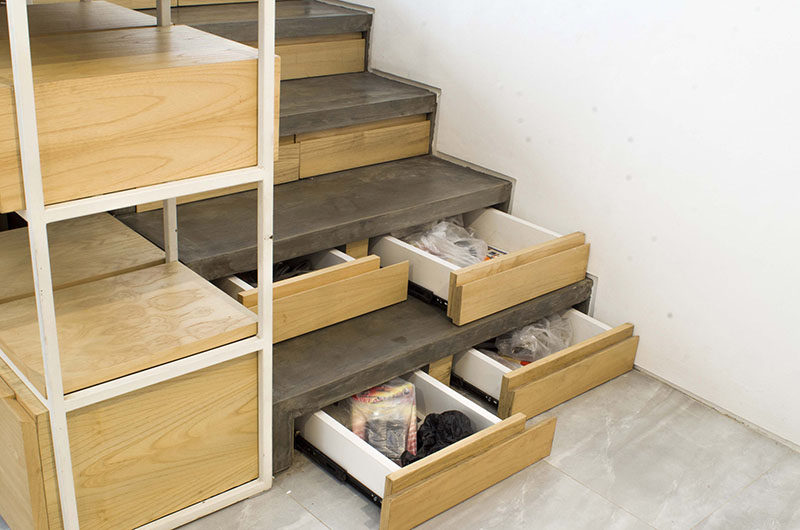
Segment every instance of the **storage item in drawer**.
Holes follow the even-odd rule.
[[[32,37],[31,44],[44,195],[48,204],[256,165],[257,123],[257,50],[186,26],[166,28],[138,28]],[[24,209],[23,183],[20,165],[10,61],[7,48],[0,59],[0,212]]]
[[[143,389],[67,414],[80,528],[133,528],[255,479],[258,475],[257,360],[255,353]],[[0,515],[14,528],[62,528],[48,413],[44,407],[5,364],[0,360],[0,459]]]
[[[626,324],[613,328],[574,309],[570,309],[564,315],[572,324],[573,336],[569,347],[515,370],[474,349],[454,356],[452,370],[453,374],[498,403],[498,415],[502,418],[522,413],[529,417],[535,416],[632,369],[637,349],[639,336],[633,336],[633,325]]]
[[[180,263],[174,262],[55,291],[55,305],[65,394],[254,335],[257,327],[256,316]],[[45,390],[43,364],[35,299],[30,297],[0,305],[0,347],[34,385],[44,394]]]
[[[155,26],[157,21],[154,17],[101,0],[94,0],[90,2],[70,2],[35,5],[28,5],[29,34],[34,37],[42,35],[61,33],[93,31],[126,28]],[[8,32],[7,13],[5,9],[0,9],[0,39],[8,39]]]
[[[309,258],[315,271],[273,283],[273,343],[279,342],[406,300],[408,284],[408,263],[404,261],[381,269],[379,256],[371,256],[355,259],[337,250],[316,253]],[[243,305],[257,312],[257,289],[252,288],[237,293]]]
[[[464,224],[475,232],[476,236],[485,241],[496,256],[485,261],[465,267],[460,267],[391,236],[384,236],[373,243],[372,252],[382,257],[384,263],[393,263],[402,260],[410,261],[410,281],[428,291],[434,296],[447,303],[447,314],[455,324],[462,325],[579,281],[585,277],[589,253],[584,234],[576,233],[563,236],[492,208],[487,208],[464,214]]]
[[[109,214],[103,213],[58,222],[47,225],[53,286],[59,289],[164,263],[164,252]],[[0,268],[5,278],[0,284],[0,303],[10,301],[34,295],[34,286],[27,227],[0,232]]]
[[[380,528],[385,529],[404,529],[411,528],[463,501],[533,463],[549,455],[555,428],[555,417],[526,429],[524,416],[518,414],[503,421],[423,372],[418,371],[404,378],[415,385],[417,408],[419,416],[451,410],[459,410],[469,417],[476,433],[403,468],[394,463],[325,412],[321,411],[299,419],[296,424],[303,438],[333,461],[382,500]]]

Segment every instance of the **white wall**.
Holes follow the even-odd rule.
[[[561,232],[585,230],[592,244],[590,269],[600,276],[596,316],[610,323],[634,322],[642,340],[637,361],[640,366],[784,438],[800,445],[800,293],[798,273],[800,206],[800,3],[793,0],[751,1],[540,0],[536,1],[431,0],[366,0],[359,2],[375,8],[371,67],[441,88],[437,146],[440,151],[517,178],[513,213]]]

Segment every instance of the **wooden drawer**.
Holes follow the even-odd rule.
[[[553,418],[526,429],[524,416],[520,413],[503,421],[423,372],[417,371],[404,378],[415,385],[417,410],[420,417],[449,410],[459,410],[468,416],[477,432],[471,436],[414,463],[402,468],[387,458],[323,410],[299,419],[296,424],[301,436],[382,500],[380,528],[385,529],[405,529],[414,527],[550,454],[556,422]]]
[[[258,473],[257,356],[253,354],[165,382],[67,414],[79,517],[81,528],[133,528],[257,478]],[[15,529],[62,528],[48,413],[4,363],[0,362],[0,515]]]
[[[379,256],[371,256],[355,259],[337,250],[329,250],[308,257],[316,271],[273,283],[273,344],[406,300],[408,284],[408,263],[404,261],[381,269]],[[233,284],[233,289],[222,286],[229,294],[233,291],[241,303],[255,312],[257,308],[257,289],[238,278],[229,278],[224,281]]]
[[[256,165],[257,151],[257,50],[186,26],[166,28],[139,28],[39,36],[31,39],[45,202],[48,204]],[[8,48],[0,56],[0,213],[25,208],[15,121],[16,116]]]
[[[466,267],[460,267],[391,236],[384,236],[373,243],[371,251],[380,256],[386,264],[408,260],[410,264],[410,281],[427,290],[447,304],[447,314],[455,324],[462,325],[579,281],[585,277],[589,253],[584,234],[576,233],[564,236],[492,208],[487,208],[464,214],[465,225],[470,228],[491,247],[505,253],[492,259]]]
[[[355,33],[283,38],[276,39],[275,48],[275,53],[281,57],[282,63],[281,79],[286,80],[348,73],[361,72],[365,70],[365,40],[361,32]]]
[[[499,417],[504,418],[520,413],[533,417],[632,369],[640,337],[633,335],[633,325],[627,323],[614,328],[571,308],[565,315],[572,325],[573,337],[569,347],[518,369],[512,369],[474,349],[454,356],[451,373],[478,390],[497,404]]]

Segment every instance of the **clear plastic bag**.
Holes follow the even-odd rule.
[[[463,226],[459,217],[455,217],[422,225],[403,233],[393,235],[414,246],[446,260],[456,265],[463,267],[484,261],[487,257],[488,247],[486,242],[476,237],[473,232]]]
[[[413,383],[397,378],[349,398],[351,417],[351,430],[357,435],[390,459],[400,464],[401,455],[406,451],[416,455],[417,439],[417,420],[415,400],[415,389]]]
[[[532,362],[570,346],[573,331],[570,321],[559,314],[555,314],[501,336],[497,338],[495,342],[499,355],[523,361]]]

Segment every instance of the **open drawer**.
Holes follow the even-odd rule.
[[[307,257],[314,271],[273,283],[273,344],[406,300],[408,285],[408,262],[400,262],[381,269],[381,259],[374,255],[356,259],[338,250],[330,250],[317,253]],[[242,304],[257,312],[257,289],[240,278],[232,276],[224,281],[233,286],[236,296]],[[223,288],[231,294],[230,287]]]
[[[453,357],[452,374],[483,394],[498,406],[498,416],[505,418],[522,412],[527,417],[535,416],[632,369],[640,337],[633,335],[633,324],[626,324],[613,328],[574,309],[569,309],[564,316],[569,319],[573,330],[572,344],[567,348],[518,369],[512,369],[473,348]]]
[[[296,426],[305,440],[342,468],[353,478],[382,499],[380,529],[399,529],[412,528],[550,454],[555,427],[555,417],[526,429],[524,416],[520,414],[501,420],[473,402],[421,371],[403,377],[415,385],[418,416],[458,409],[470,418],[476,433],[402,469],[323,410],[296,420]]]
[[[589,247],[582,232],[563,236],[492,208],[487,208],[464,214],[464,223],[480,238],[487,242],[496,257],[467,267],[460,267],[391,236],[383,236],[373,243],[372,252],[378,255],[388,264],[406,260],[410,261],[410,281],[429,292],[436,299],[446,302],[448,315],[456,325],[462,325],[579,281],[585,277],[589,253]]]

